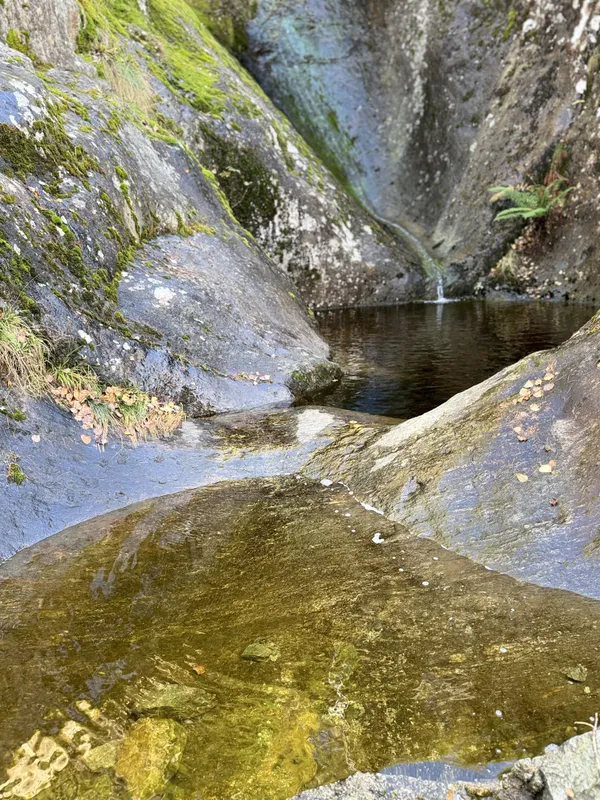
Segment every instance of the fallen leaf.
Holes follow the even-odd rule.
[[[542,383],[542,379],[537,379],[535,382],[535,386],[540,386]]]
[[[522,397],[530,397],[531,393],[530,389],[524,387],[520,389],[519,394]]]
[[[517,426],[513,428],[513,431],[518,434],[522,433],[522,426]]]
[[[554,468],[557,466],[557,462],[555,460],[551,460],[548,462],[551,467]]]
[[[543,380],[547,382],[555,380],[554,379],[554,374],[550,372],[547,372],[544,376]]]
[[[548,392],[554,389],[555,384],[553,383],[548,383],[543,386],[543,390],[546,392]]]
[[[534,384],[532,380],[528,380],[524,385],[523,389],[529,389],[533,388]]]
[[[201,675],[205,674],[206,672],[206,668],[204,665],[198,664],[192,664],[191,667],[196,674]]]
[[[81,434],[81,440],[84,444],[88,445],[92,442],[92,437],[89,435],[85,434]]]
[[[41,440],[41,436],[39,435],[32,435],[31,438],[33,443],[39,443]]]
[[[551,498],[549,502],[551,506],[555,507],[556,506],[557,506],[559,501],[558,500],[557,498]]]
[[[539,472],[542,473],[550,473],[552,472],[552,468],[551,464],[544,464],[539,467]]]
[[[527,475],[520,473],[516,473],[517,478],[520,483],[524,483],[528,481],[529,479]]]
[[[537,398],[541,398],[545,395],[544,394],[542,390],[537,390],[533,393],[533,397]]]
[[[524,442],[528,441],[528,437],[524,435],[519,435],[518,437],[518,441],[520,442]]]
[[[534,412],[538,412],[540,409],[541,408],[539,404],[533,403],[535,404],[531,404],[530,409],[530,410]]]
[[[575,798],[575,794],[573,789],[569,787],[568,786],[565,790],[565,793],[568,798]]]

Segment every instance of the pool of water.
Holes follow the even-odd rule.
[[[587,306],[526,302],[463,301],[441,304],[413,304],[396,307],[320,312],[318,318],[322,333],[331,346],[334,358],[346,373],[337,389],[322,402],[351,410],[405,419],[421,414],[441,404],[455,394],[476,384],[532,352],[556,346],[564,341],[590,318],[597,309]]]
[[[573,723],[595,712],[600,687],[600,653],[593,646],[600,623],[600,603],[572,594],[527,585],[474,564],[362,507],[343,486],[329,487],[296,478],[223,484],[151,501],[72,528],[16,556],[0,568],[0,797],[7,798],[122,800],[225,800],[284,800],[304,788],[343,778],[357,770],[374,771],[404,763],[394,771],[426,776],[449,761],[477,773],[477,765],[512,760],[574,733]]]

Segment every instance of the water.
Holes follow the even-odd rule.
[[[534,753],[574,732],[572,724],[595,712],[600,684],[600,652],[593,646],[600,623],[600,603],[572,594],[527,585],[480,567],[362,508],[346,490],[292,478],[218,485],[151,501],[71,529],[17,555],[0,568],[0,796],[58,800],[148,800],[154,796],[167,800],[284,800],[302,789],[344,777],[357,770],[373,771],[412,761],[394,771],[422,775],[449,774],[445,761],[483,775],[477,766]],[[585,685],[570,682],[564,673],[581,662],[588,670]],[[378,531],[385,544],[371,543]]]
[[[592,307],[531,302],[495,303],[478,301],[418,304],[372,309],[356,309],[322,312],[318,315],[321,331],[332,347],[333,356],[346,373],[337,389],[322,402],[352,410],[405,419],[421,414],[441,404],[455,394],[476,384],[530,353],[560,344],[587,321],[596,309]]]

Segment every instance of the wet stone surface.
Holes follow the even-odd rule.
[[[517,759],[571,734],[573,721],[587,718],[598,705],[600,656],[591,646],[600,625],[600,603],[577,595],[528,585],[484,569],[361,507],[345,488],[288,478],[223,484],[143,503],[66,531],[17,555],[0,569],[0,739],[1,759],[0,797],[77,798],[177,798],[283,800],[303,789],[345,777],[356,770],[375,771],[399,762],[453,759],[464,766]]]

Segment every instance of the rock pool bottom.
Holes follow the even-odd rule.
[[[305,788],[345,777],[356,770],[375,771],[399,762],[451,759],[464,766],[522,757],[575,732],[572,725],[598,709],[600,654],[594,644],[600,623],[600,603],[574,594],[535,587],[489,571],[426,540],[411,538],[406,530],[361,507],[346,489],[292,479],[221,484],[140,504],[68,530],[16,556],[0,568],[0,744],[2,755],[0,797],[56,799],[167,798],[214,800],[282,800]]]

